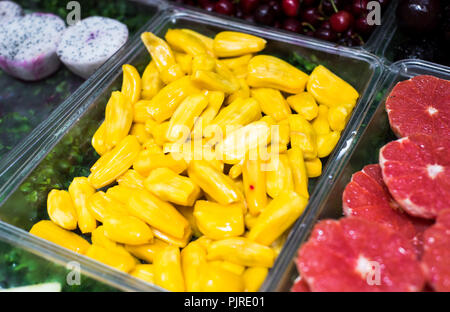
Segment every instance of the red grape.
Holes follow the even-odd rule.
[[[255,21],[262,24],[267,25],[271,25],[273,24],[275,20],[273,11],[271,7],[267,4],[262,4],[257,7],[257,8],[254,14]]]
[[[300,21],[294,18],[288,18],[284,21],[283,25],[283,29],[297,33],[298,33],[301,31],[302,25]]]
[[[336,33],[332,30],[331,29],[319,28],[314,32],[314,36],[317,38],[325,40],[334,42],[337,38]]]
[[[298,15],[299,8],[300,4],[299,0],[282,0],[282,7],[285,14],[286,15],[290,17],[294,17]]]
[[[355,0],[353,1],[352,10],[353,14],[358,16],[367,12],[367,5],[369,1],[370,0]]]
[[[374,25],[369,25],[367,22],[367,15],[363,14],[365,15],[363,15],[356,19],[355,24],[355,28],[357,32],[361,34],[366,35],[370,34],[374,27]]]
[[[229,0],[220,0],[216,3],[215,7],[215,11],[218,13],[228,15],[233,15],[234,13],[234,7],[233,3]]]
[[[240,0],[239,4],[244,14],[249,14],[253,12],[255,10],[259,3],[259,0]]]
[[[352,25],[353,21],[353,17],[349,12],[345,11],[340,11],[336,13],[335,13],[330,17],[330,21],[331,27],[334,31],[339,32],[343,32],[347,30]]]
[[[320,15],[320,13],[317,8],[313,7],[315,8],[307,8],[307,9],[302,11],[301,13],[301,17],[302,21],[306,22],[314,26],[315,26],[319,25],[322,19],[322,18]]]

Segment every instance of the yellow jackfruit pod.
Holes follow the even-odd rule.
[[[228,238],[212,242],[207,249],[207,260],[211,261],[214,260],[224,260],[241,265],[253,267],[253,266],[268,267],[272,267],[274,262],[274,253],[272,249],[264,245],[254,242],[246,237],[235,237],[233,238]]]
[[[235,179],[237,179],[242,173],[242,164],[240,163],[236,163],[238,164],[234,164],[230,169],[228,174],[230,178]]]
[[[268,269],[263,267],[249,267],[251,268],[247,268],[243,274],[243,278],[245,287],[245,292],[258,292],[260,288],[268,274]]]
[[[200,200],[195,203],[194,212],[196,223],[200,231],[206,236],[212,239],[221,239],[229,237],[236,237],[242,235],[245,229],[242,203],[239,203],[227,205],[221,205],[217,203],[201,200]]]
[[[88,249],[89,249],[90,245],[87,241],[80,236],[70,231],[64,229],[49,220],[42,220],[32,226],[30,233],[44,239],[68,249],[74,252],[81,254],[85,254]]]
[[[266,40],[252,35],[239,32],[229,31],[224,31],[217,34],[214,39],[214,52],[217,57],[231,57],[240,56],[251,53],[255,53],[260,51],[264,49],[266,45]]]
[[[152,115],[147,108],[148,108],[150,104],[150,100],[146,99],[142,99],[144,100],[140,100],[134,104],[133,113],[133,121],[137,123],[144,123],[148,120],[152,120],[153,119]]]
[[[207,97],[202,94],[196,94],[187,96],[175,111],[173,115],[170,119],[168,127],[166,134],[167,139],[172,142],[178,141],[179,139],[185,140],[186,136],[189,136],[191,130],[194,125],[195,119],[201,114],[203,110],[207,107],[208,103]]]
[[[155,237],[165,242],[170,245],[176,246],[180,248],[183,248],[188,244],[192,237],[193,232],[190,226],[188,226],[185,231],[184,236],[181,238],[177,238],[173,236],[163,232],[155,228],[152,228],[153,233]]]
[[[244,99],[246,99],[250,97],[250,89],[245,79],[243,78],[238,78],[239,86],[240,86],[238,90],[235,92],[229,95],[226,100],[225,103],[227,105],[239,98]]]
[[[306,92],[302,92],[295,95],[289,96],[286,100],[290,107],[296,112],[307,120],[310,121],[317,117],[319,110],[319,108],[314,98],[310,93]]]
[[[148,119],[145,124],[145,129],[146,127],[147,132],[151,133],[155,143],[160,146],[163,146],[167,141],[167,134],[169,126],[170,121],[161,122],[163,123],[158,123],[151,119]],[[180,141],[184,139],[187,139],[185,138],[181,138]]]
[[[178,51],[182,51],[194,57],[198,55],[205,55],[207,52],[207,50],[203,43],[198,37],[191,34],[180,29],[169,29],[166,33],[165,38],[167,42],[173,49]]]
[[[245,269],[245,267],[241,265],[236,264],[228,261],[220,260],[217,260],[213,261],[209,261],[208,264],[224,269],[233,273],[240,276],[241,275],[244,273]]]
[[[147,177],[152,170],[159,168],[168,168],[175,172],[175,173],[179,174],[186,170],[187,166],[186,162],[182,159],[175,159],[171,154],[155,153],[151,151],[147,150],[142,150],[139,154],[133,164],[133,168],[141,175]]]
[[[144,180],[146,179],[135,170],[131,169],[130,169],[125,172],[125,173],[118,177],[116,181],[117,181],[120,186],[122,186],[134,189],[140,189],[144,188]]]
[[[217,144],[215,150],[217,154],[221,157],[224,163],[231,164],[235,164],[244,160],[249,151],[254,151],[253,155],[256,154],[260,148],[264,147],[271,141],[271,129],[269,124],[265,121],[260,121],[253,122],[226,135],[225,139]]]
[[[249,212],[245,214],[244,219],[245,225],[248,230],[249,230],[253,227],[256,222],[258,215],[253,215]]]
[[[309,178],[319,177],[321,175],[322,171],[322,163],[320,159],[318,157],[311,160],[306,160],[305,163],[306,171]]]
[[[103,222],[106,217],[110,215],[114,215],[123,216],[129,215],[128,211],[126,210],[126,206],[121,202],[112,198],[104,193],[103,191],[98,191],[89,197],[87,206],[91,215],[95,217],[99,222]]]
[[[190,141],[181,144],[176,142],[172,143],[168,143],[164,145],[163,150],[165,153],[169,152],[175,160],[182,160],[188,165],[191,161],[196,160],[203,160],[207,162],[219,171],[223,171],[224,167],[224,163],[218,158],[216,153],[214,149],[207,145],[202,143],[199,139],[195,141]]]
[[[317,136],[317,155],[320,159],[324,157],[329,156],[334,149],[338,142],[340,138],[340,132],[338,131],[333,131],[327,134]]]
[[[135,268],[136,263],[134,258],[130,255],[113,249],[108,249],[102,246],[97,245],[93,244],[89,248],[86,253],[86,256],[112,267],[116,269],[127,273],[131,271]]]
[[[331,107],[328,112],[328,121],[331,129],[335,131],[343,131],[350,117],[351,113],[351,108],[347,106],[341,105],[338,105]]]
[[[257,100],[261,107],[262,112],[269,116],[273,117],[276,121],[280,121],[287,118],[291,112],[290,108],[287,101],[284,98],[280,91],[270,88],[253,88],[251,91],[251,96]]]
[[[244,192],[246,201],[250,214],[254,215],[258,215],[264,208],[267,204],[266,185],[266,172],[263,167],[263,163],[259,154],[259,153],[254,154],[250,153],[246,158],[242,166],[242,172],[244,188]]]
[[[90,183],[97,189],[101,188],[110,184],[129,169],[139,154],[141,147],[138,140],[135,136],[129,135],[123,139],[113,149],[102,156],[100,158],[94,166],[95,170],[91,169],[91,173],[88,178]]]
[[[251,98],[245,99],[238,98],[226,107],[222,108],[218,114],[206,129],[205,128],[204,135],[206,137],[211,137],[211,133],[216,134],[214,135],[222,140],[226,133],[231,132],[226,129],[231,129],[235,130],[237,128],[248,124],[254,121],[261,119],[262,116],[260,107],[257,101]]]
[[[267,246],[273,243],[287,229],[298,219],[303,212],[308,202],[306,198],[297,194],[295,191],[287,191],[272,200],[270,204],[265,208],[259,216],[254,225],[247,236],[248,239],[263,245]]]
[[[155,154],[163,154],[163,150],[162,150],[161,146],[156,143],[154,138],[152,138],[148,140],[142,145],[143,150],[147,150],[148,151]]]
[[[138,140],[140,144],[144,144],[146,142],[152,138],[150,137],[152,137],[150,133],[146,131],[146,128],[144,123],[134,123],[131,128],[130,133],[130,135],[135,135]]]
[[[201,283],[200,276],[205,267],[206,263],[206,249],[202,245],[195,241],[188,244],[181,252],[181,260],[183,275],[184,273],[185,287],[186,291],[191,292],[197,292],[201,291]]]
[[[253,56],[252,54],[247,54],[242,56],[233,58],[221,59],[220,62],[228,67],[238,79],[242,78],[246,78],[248,71],[248,64],[250,60]]]
[[[328,106],[324,105],[319,105],[318,110],[318,114],[316,118],[311,123],[316,134],[319,135],[327,134],[331,131],[330,126],[328,120],[328,116],[329,110]]]
[[[106,127],[105,122],[102,122],[102,123],[99,127],[94,134],[92,138],[91,143],[96,152],[101,156],[111,149],[106,145],[105,134]]]
[[[198,71],[198,70],[211,71],[215,71],[216,63],[216,59],[212,57],[207,54],[201,54],[193,57],[192,62],[192,68],[191,66],[192,73]]]
[[[224,205],[233,203],[242,200],[243,196],[239,189],[236,186],[231,178],[219,171],[207,162],[202,160],[192,160],[188,167],[188,175],[203,191],[211,196],[217,202]]]
[[[307,91],[312,94],[317,102],[327,106],[330,108],[337,105],[347,105],[354,106],[360,94],[349,84],[322,65],[316,66],[310,75],[307,84]]]
[[[105,235],[104,226],[102,225],[98,227],[91,233],[91,240],[92,244],[99,246],[101,246],[107,249],[113,249],[115,250],[123,247],[118,245],[117,242],[114,241],[109,238]]]
[[[199,93],[200,91],[194,84],[190,76],[186,76],[182,78],[168,84],[159,91],[150,101],[147,107],[148,112],[157,123],[160,123],[169,118],[170,118],[180,103],[189,95]]]
[[[178,64],[177,64],[172,50],[167,43],[167,42],[160,38],[149,32],[145,32],[141,34],[141,39],[151,56],[152,60],[154,60],[162,81],[167,84],[174,81],[179,79],[185,75]]]
[[[250,87],[256,87],[271,88],[290,93],[296,94],[304,91],[308,79],[308,75],[286,62],[276,57],[267,55],[257,55],[251,59],[248,65],[248,69],[247,82]]]
[[[214,57],[214,49],[213,44],[214,46],[214,40],[211,38],[197,32],[190,29],[181,29],[182,31],[192,35],[198,38],[204,45],[207,50],[207,52],[210,56]]]
[[[277,257],[278,257],[286,241],[292,227],[292,226],[289,228],[274,241],[270,246],[274,251]]]
[[[77,228],[78,216],[74,204],[70,195],[67,191],[63,190],[58,190],[54,189],[49,192],[47,199],[47,211],[50,218],[54,223],[65,229],[69,230],[73,230]]]
[[[271,159],[271,166],[267,168],[266,177],[266,187],[267,193],[271,198],[275,198],[279,196],[282,192],[287,190],[291,191],[294,190],[294,183],[292,171],[291,167],[289,165],[289,160],[287,154],[279,154],[278,157]]]
[[[235,92],[239,89],[239,84],[236,79],[236,81],[232,81],[221,75],[213,71],[198,70],[193,72],[192,76],[192,80],[196,85],[197,87],[213,91],[220,91],[224,92],[228,94]]]
[[[209,292],[242,292],[244,289],[244,284],[243,280],[241,276],[213,263],[208,262],[204,267],[200,276],[200,291]]]
[[[192,131],[191,138],[193,140],[201,139],[203,137],[205,128],[208,126],[217,115],[224,101],[225,96],[224,92],[218,91],[207,91],[206,96],[208,99],[208,105],[201,114],[199,118],[195,122],[194,127]]]
[[[132,258],[131,254],[121,245],[112,240],[108,237],[105,234],[105,229],[103,225],[102,225],[98,227],[91,233],[91,240],[93,245],[100,246],[110,250],[116,251],[125,254],[128,258]]]
[[[144,183],[147,190],[159,197],[160,199],[184,206],[192,206],[200,194],[200,189],[190,178],[179,175],[167,168],[157,168],[150,172]]]
[[[123,78],[121,91],[130,101],[133,106],[141,97],[142,84],[140,74],[134,66],[127,64],[122,65],[123,74]]]
[[[289,119],[287,119],[280,121],[278,124],[279,144],[281,145],[285,145],[289,144],[290,140],[290,132]],[[274,141],[274,139],[271,140]]]
[[[157,238],[154,238],[152,243],[145,244],[139,245],[125,245],[125,249],[138,259],[145,261],[149,263],[153,263],[154,258],[156,254],[169,245],[165,242]]]
[[[298,114],[291,114],[289,117],[289,124],[290,130],[291,146],[300,148],[302,151],[305,159],[312,159],[317,157],[317,136],[311,124],[304,118]]]
[[[184,235],[189,225],[188,221],[170,204],[162,200],[145,190],[136,190],[132,195],[128,202],[128,210],[130,214],[142,220],[154,228],[173,236],[177,238],[183,238]]]
[[[106,106],[105,113],[105,137],[106,145],[110,148],[115,146],[123,139],[128,135],[132,124],[133,118],[133,108],[127,97],[123,93],[118,91],[113,91],[110,98]]]
[[[142,100],[150,100],[163,88],[164,84],[160,77],[159,71],[156,66],[156,62],[153,60],[151,60],[145,69],[142,75],[141,82],[142,87],[141,96]]]
[[[182,270],[181,261],[181,257],[179,248],[174,246],[168,246],[156,254],[153,264],[154,270],[154,280],[155,284],[165,289],[170,291],[181,292],[185,291],[185,284]]]
[[[154,266],[151,264],[139,264],[135,266],[135,267],[129,274],[137,278],[149,283],[153,284],[154,282]]]
[[[297,147],[293,147],[287,151],[288,159],[292,174],[294,185],[294,190],[300,195],[306,198],[309,198],[308,185],[308,177],[302,151]]]
[[[195,237],[200,237],[203,235],[202,234],[198,228],[195,218],[193,214],[194,210],[194,206],[177,206],[176,208],[188,221],[192,230],[192,235]]]
[[[78,218],[78,226],[82,233],[87,233],[91,232],[96,228],[97,224],[96,219],[90,212],[88,207],[88,203],[89,199],[95,192],[95,190],[90,183],[86,177],[75,177],[69,186],[68,190],[69,192],[76,210]]]
[[[176,62],[180,65],[181,69],[186,75],[190,75],[192,74],[192,70],[193,58],[192,56],[186,53],[180,53],[175,52],[174,54]]]
[[[105,235],[112,240],[122,244],[135,245],[140,245],[152,242],[153,238],[152,232],[149,226],[139,219],[133,216],[121,216],[109,215],[105,217],[103,224]]]

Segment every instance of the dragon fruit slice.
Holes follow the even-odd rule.
[[[128,31],[127,26],[113,19],[97,16],[93,16],[82,20],[67,28],[58,47],[57,53],[61,61],[74,73],[84,78],[88,78],[92,74],[122,46],[128,40]]]
[[[13,19],[19,17],[23,15],[23,11],[21,7],[17,4],[15,2],[9,1],[0,1],[0,24],[8,22]]]
[[[0,66],[4,71],[13,76],[28,81],[39,80],[52,74],[59,68],[60,62],[56,54],[56,49],[66,25],[63,20],[56,15],[43,13],[32,13],[20,18],[16,18],[7,23],[0,24]]]

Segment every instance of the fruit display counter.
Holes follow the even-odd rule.
[[[180,1],[142,0],[92,3],[79,1],[82,14],[76,24],[69,23],[68,8],[36,1],[0,1],[0,41],[0,83],[5,86],[0,103],[0,246],[2,254],[0,289],[35,285],[45,291],[120,291],[231,292],[449,291],[447,267],[449,249],[447,201],[450,195],[448,180],[450,67],[446,67],[447,6],[439,1],[287,0],[196,0]],[[424,40],[436,40],[425,53],[405,43],[413,30]],[[72,286],[63,281],[74,263],[79,267],[83,284]],[[419,5],[429,9],[421,28],[407,23]]]

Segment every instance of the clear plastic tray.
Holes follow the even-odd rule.
[[[118,53],[103,66],[85,85],[85,92],[78,92],[69,99],[59,113],[54,115],[33,133],[33,140],[29,141],[30,145],[23,144],[20,148],[23,152],[22,156],[12,162],[5,172],[0,172],[0,236],[14,237],[18,245],[55,262],[64,263],[77,260],[86,274],[120,289],[127,290],[162,290],[93,260],[31,235],[27,232],[36,221],[46,218],[46,197],[49,190],[56,187],[66,188],[74,176],[87,176],[89,169],[97,157],[90,143],[93,134],[103,120],[105,105],[112,91],[120,89],[122,77],[121,65],[127,63],[136,66],[141,72],[150,59],[148,53],[137,35]],[[264,53],[285,57],[296,51],[304,57],[326,66],[354,86],[361,94],[350,120],[333,154],[329,156],[322,176],[314,181],[315,185],[311,194],[311,203],[328,193],[334,179],[342,168],[342,159],[348,150],[356,141],[362,121],[375,94],[384,69],[380,60],[375,56],[363,51],[335,46],[326,43],[309,41],[305,38],[245,25],[206,14],[186,10],[169,9],[143,28],[162,36],[170,28],[189,28],[211,36],[222,30],[234,30],[249,33],[266,38],[268,43]],[[279,257],[269,275],[266,284],[272,285],[271,279],[279,275],[285,268],[292,255],[286,260]],[[295,225],[294,232],[298,231],[297,227],[303,227],[301,222]],[[305,215],[311,210],[314,205],[308,205]]]
[[[83,79],[74,74],[62,64],[57,72],[49,77],[35,82],[27,82],[16,79],[0,70],[0,168],[10,163],[11,159],[15,159],[22,153],[15,148],[42,122],[46,120],[48,116],[60,110],[64,110],[64,102],[72,93],[85,94],[86,90]],[[159,9],[165,9],[166,3],[160,0],[146,0],[144,4],[135,2],[127,3],[123,11],[126,18],[134,17],[127,22],[130,26],[130,33],[136,32],[138,23],[142,20],[148,20],[157,13]],[[44,3],[36,1],[18,1],[27,12],[44,10],[54,7],[54,3]],[[100,9],[92,4],[90,14],[101,14]],[[114,5],[120,6],[121,2],[117,1]],[[61,5],[61,10],[66,8]],[[83,15],[89,13],[83,11]]]
[[[310,204],[311,208],[299,221],[289,243],[280,255],[287,261],[286,266],[281,268],[278,276],[265,284],[265,288],[277,291],[288,291],[292,287],[293,281],[298,275],[294,261],[298,248],[308,239],[310,232],[318,220],[328,218],[338,218],[342,216],[342,194],[353,173],[362,169],[365,165],[378,163],[378,153],[380,148],[396,138],[390,127],[384,105],[386,97],[397,83],[418,75],[432,75],[444,79],[450,80],[450,68],[421,60],[403,60],[394,63],[390,66],[377,93],[376,98],[362,121],[362,126],[359,131],[357,143],[348,148],[345,156],[341,160],[341,170],[336,174],[324,196],[314,198]]]

